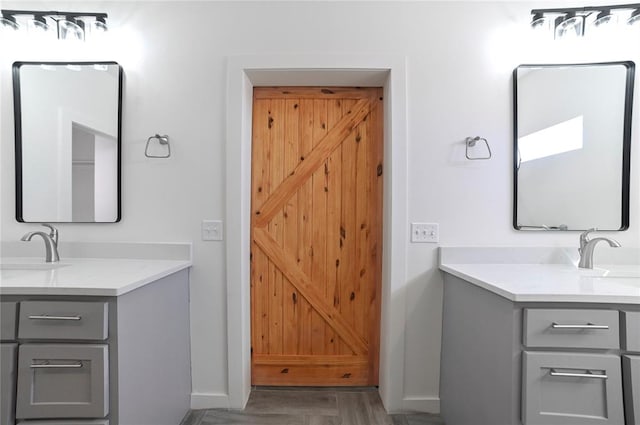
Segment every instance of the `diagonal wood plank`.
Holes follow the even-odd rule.
[[[368,353],[368,349],[366,341],[352,329],[348,323],[342,318],[337,310],[333,306],[327,305],[322,294],[317,291],[308,277],[299,267],[295,262],[289,260],[286,254],[278,244],[263,228],[255,228],[253,237],[256,243],[279,269],[283,274],[299,292],[337,333],[350,348],[357,354],[364,354]]]
[[[273,217],[280,211],[284,204],[298,189],[301,183],[308,179],[313,173],[330,155],[370,112],[370,105],[368,99],[360,99],[352,109],[346,112],[344,116],[336,125],[318,144],[304,160],[294,169],[268,198],[259,210],[255,211],[255,227],[265,227]]]

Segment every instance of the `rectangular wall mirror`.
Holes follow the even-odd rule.
[[[513,75],[514,95],[514,203],[513,227],[519,230],[585,230],[591,228],[602,230],[626,230],[629,225],[629,197],[631,126],[634,73],[634,63],[626,62],[562,65],[522,65],[516,68]]]
[[[21,222],[116,222],[120,220],[121,212],[120,198],[122,69],[116,62],[74,63],[57,63],[16,62],[13,67],[14,108],[15,120],[16,219]]]

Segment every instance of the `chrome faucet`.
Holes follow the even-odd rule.
[[[49,228],[51,232],[47,233],[41,231],[37,231],[29,232],[20,239],[23,241],[30,241],[34,235],[39,235],[44,240],[46,252],[45,262],[49,263],[54,263],[59,261],[59,256],[57,248],[58,240],[58,230],[50,224],[43,223],[42,225]]]
[[[605,241],[612,247],[616,248],[621,247],[620,243],[615,240],[604,237],[599,237],[591,239],[588,238],[589,233],[596,231],[596,228],[592,228],[580,234],[580,245],[579,250],[580,258],[578,266],[580,268],[593,269],[593,254],[595,247],[598,242]]]

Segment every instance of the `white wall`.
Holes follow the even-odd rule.
[[[228,388],[226,340],[226,275],[223,243],[200,242],[200,220],[225,218],[225,169],[226,65],[228,56],[263,54],[389,54],[406,56],[408,77],[409,195],[409,221],[440,222],[441,245],[577,245],[577,234],[515,232],[511,227],[512,198],[512,97],[511,72],[519,63],[631,59],[640,62],[637,46],[582,49],[555,47],[543,53],[535,44],[524,44],[519,28],[526,30],[530,10],[541,4],[518,2],[424,2],[420,3],[344,2],[135,2],[3,1],[2,8],[77,9],[108,12],[112,44],[93,51],[86,48],[61,52],[4,46],[0,61],[1,117],[1,240],[16,240],[33,225],[14,222],[13,135],[10,66],[14,60],[75,59],[116,60],[125,68],[123,132],[123,210],[121,223],[101,225],[59,225],[62,239],[84,241],[194,241],[194,265],[191,275],[191,303],[193,392],[224,398]],[[406,291],[407,313],[404,352],[403,403],[389,408],[426,407],[425,401],[438,397],[441,315],[442,276],[437,269],[437,244],[408,245],[407,281],[397,284]],[[631,230],[614,235],[625,246],[639,246],[640,157],[638,153],[638,94],[634,113],[631,216]],[[144,147],[147,137],[157,133],[170,135],[173,155],[169,160],[145,160]],[[493,160],[468,162],[464,158],[464,138],[477,135],[487,138],[493,151]]]

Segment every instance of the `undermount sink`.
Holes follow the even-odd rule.
[[[52,263],[8,263],[4,264],[0,264],[0,270],[21,270],[25,271],[36,270],[52,270],[68,266],[68,264]]]
[[[585,269],[581,269],[580,272],[581,276],[593,278],[640,278],[640,268],[636,266],[629,266],[627,267],[621,266],[613,268],[603,268]]]

